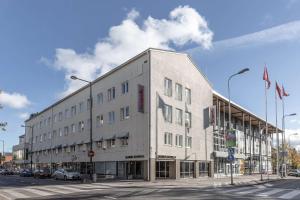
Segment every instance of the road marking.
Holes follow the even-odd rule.
[[[3,192],[8,194],[9,196],[6,197],[9,199],[13,199],[22,198],[26,198],[30,197],[26,195],[17,191],[13,190],[2,190]],[[10,196],[12,197],[9,197]]]
[[[5,195],[0,193],[0,197],[2,197],[0,199],[2,200],[2,199],[5,200],[11,200],[11,198],[9,198]],[[3,198],[4,198],[5,199],[3,199]]]
[[[24,188],[23,190],[27,191],[31,193],[36,194],[40,196],[46,196],[55,195],[52,193],[48,192],[37,189],[29,188]]]
[[[151,193],[157,190],[158,189],[145,189],[147,190],[143,190],[134,194],[135,196],[142,195],[146,195]]]
[[[117,199],[117,198],[109,196],[104,196],[104,198],[113,199]]]
[[[240,192],[235,193],[238,194],[248,194],[257,192],[266,189],[264,188],[257,188],[255,189],[254,189],[250,190],[252,189]]]
[[[228,193],[241,191],[242,190],[246,190],[251,188],[249,187],[239,187],[241,188],[237,188],[229,190],[223,190],[225,191],[222,190],[223,193]]]
[[[290,192],[278,197],[278,198],[285,199],[290,199],[300,194],[300,191],[298,190],[294,190]]]
[[[271,195],[284,191],[284,189],[272,189],[272,190],[265,192],[262,193],[255,196],[267,196]]]
[[[57,193],[62,194],[68,194],[72,192],[70,191],[68,191],[57,188],[57,186],[44,186],[43,189],[48,191]]]
[[[56,185],[56,188],[64,189],[69,190],[74,192],[78,192],[83,191],[79,188],[76,188],[72,186],[60,185]]]

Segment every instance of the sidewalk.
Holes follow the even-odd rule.
[[[185,178],[176,180],[172,179],[166,180],[157,180],[152,182],[137,180],[138,181],[132,180],[125,181],[127,180],[121,181],[102,181],[98,180],[98,184],[101,184],[114,187],[114,186],[121,187],[135,186],[136,187],[148,187],[163,188],[170,187],[174,188],[191,187],[196,187],[200,188],[207,187],[213,187],[230,186],[231,181],[230,177],[213,178],[207,177],[201,177],[196,179],[190,178]],[[276,175],[269,175],[269,180],[267,175],[263,175],[263,181],[261,181],[261,177],[259,173],[255,175],[247,175],[235,176],[233,179],[234,185],[251,185],[267,183],[274,181],[282,179]]]

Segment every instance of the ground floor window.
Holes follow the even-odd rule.
[[[168,161],[157,161],[156,164],[156,178],[170,178],[170,162]]]
[[[190,177],[194,177],[194,162],[181,162],[180,165],[180,176],[181,178]]]
[[[209,163],[204,161],[200,161],[199,164],[199,176],[208,176],[209,174]]]

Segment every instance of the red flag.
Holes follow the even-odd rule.
[[[268,73],[267,68],[266,66],[264,69],[263,80],[267,82],[268,84],[267,89],[269,89],[271,85],[271,84]]]
[[[283,86],[282,87],[282,96],[289,96],[288,92],[287,94]]]
[[[277,84],[277,80],[276,83],[276,87],[277,93],[280,99],[282,99],[281,89],[279,85]]]

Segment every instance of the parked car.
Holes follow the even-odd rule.
[[[34,179],[35,178],[50,178],[51,176],[50,170],[46,168],[44,169],[38,169],[33,172]]]
[[[80,180],[81,178],[81,177],[80,173],[69,169],[60,169],[56,171],[55,171],[52,176],[57,180],[57,179],[68,180]]]
[[[23,177],[32,177],[33,175],[32,171],[29,169],[24,169],[26,170],[22,170],[20,173],[20,176]]]
[[[11,170],[6,169],[2,169],[0,172],[1,175],[13,175],[13,171]]]
[[[289,176],[293,176],[300,177],[300,170],[296,169],[289,171],[288,174]]]

